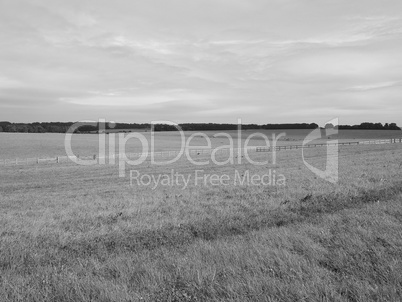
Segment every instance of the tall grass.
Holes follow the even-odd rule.
[[[395,163],[401,162],[401,152],[394,146],[388,150],[381,150],[372,145],[361,149],[341,149],[340,182],[335,186],[316,178],[304,168],[296,151],[281,154],[275,169],[287,176],[287,187],[251,187],[243,186],[213,187],[190,187],[184,191],[176,187],[161,187],[154,191],[145,188],[128,186],[128,179],[118,179],[115,167],[79,167],[71,165],[32,167],[11,167],[0,171],[1,208],[0,217],[0,296],[3,301],[400,301],[402,297],[402,194],[401,170]],[[174,168],[191,174],[191,166],[184,162],[178,162]],[[262,173],[268,167],[238,166],[238,169],[252,169],[256,173]],[[230,172],[234,167],[211,167],[209,171]],[[155,173],[165,170],[145,165],[140,170]],[[308,158],[318,164],[322,159],[318,153]]]

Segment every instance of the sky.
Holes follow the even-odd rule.
[[[153,121],[235,123],[239,117],[243,123],[284,123],[315,122],[319,125],[338,117],[340,124],[357,124],[363,122],[395,122],[402,127],[402,1],[397,0],[121,0],[0,0],[0,120],[15,122],[96,120],[100,118],[117,122],[146,123]]]

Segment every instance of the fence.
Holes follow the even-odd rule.
[[[99,157],[98,155],[82,156],[61,156],[46,158],[5,159],[0,160],[0,166],[20,165],[24,165],[45,163],[54,164],[52,163],[73,162],[79,160],[104,160],[108,159],[109,161],[118,159],[123,155],[129,159],[144,157],[144,153],[126,153],[122,155],[118,154],[114,154],[104,157]],[[313,148],[329,146],[367,145],[376,144],[374,145],[385,144],[391,144],[402,143],[402,138],[397,139],[376,140],[368,141],[358,141],[354,142],[332,143],[312,144],[300,145],[294,145],[276,146],[275,151],[288,150],[306,148]],[[174,150],[168,151],[150,152],[145,155],[148,157],[153,157],[166,158],[179,155],[180,154],[200,155],[205,154],[210,154],[213,152],[217,155],[232,152],[234,153],[239,152],[239,148],[227,148],[215,149],[209,148],[195,149],[187,149],[180,151]],[[247,147],[247,151],[266,152],[270,152],[274,150],[273,148],[267,147],[259,147]]]
[[[277,146],[275,147],[275,151],[286,150],[296,149],[307,148],[312,148],[328,146],[337,146],[335,145],[341,146],[356,145],[383,144],[387,144],[402,143],[402,139],[400,138],[398,139],[374,140],[370,141],[358,141],[354,142],[332,143],[313,144],[299,145],[295,145]],[[274,148],[264,147],[257,147],[255,152],[271,152]]]
[[[44,158],[6,159],[0,159],[0,166],[21,165],[35,164],[46,163],[51,164],[58,163],[75,162],[78,160],[104,160],[108,159],[110,161],[117,160],[121,157],[124,156],[129,159],[133,159],[142,157],[145,153],[125,153],[121,155],[119,154],[114,154],[103,157],[98,155],[82,156],[61,156]],[[165,158],[175,156],[177,156],[181,153],[185,154],[187,152],[192,155],[211,154],[214,150],[212,149],[204,149],[188,149],[184,151],[176,151],[178,150],[168,151],[150,152],[145,155],[148,157],[154,157]],[[216,154],[221,154],[229,152],[232,149],[223,149],[223,148],[216,151]],[[234,149],[235,151],[238,149]]]

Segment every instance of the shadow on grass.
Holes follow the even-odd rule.
[[[267,228],[280,227],[302,222],[319,223],[321,215],[334,213],[347,209],[363,207],[368,204],[380,201],[385,202],[397,196],[402,193],[402,183],[398,182],[390,186],[377,190],[362,191],[358,196],[336,195],[311,196],[284,207],[272,210],[268,209],[262,209],[258,212],[245,209],[242,213],[220,216],[214,219],[203,219],[178,226],[170,225],[162,229],[152,229],[137,231],[113,232],[105,235],[74,240],[65,245],[57,247],[65,252],[78,256],[96,256],[102,258],[107,254],[127,251],[134,252],[144,250],[154,250],[160,248],[180,248],[190,244],[197,240],[204,240],[209,241],[230,236],[243,235],[256,230]]]

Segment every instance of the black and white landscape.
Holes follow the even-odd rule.
[[[402,104],[402,2],[395,0],[213,0],[0,0],[0,301],[114,301],[402,301]]]

